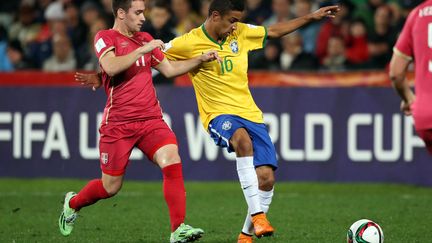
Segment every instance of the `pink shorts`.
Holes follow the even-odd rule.
[[[138,147],[148,158],[149,160],[153,160],[154,153],[160,148],[169,144],[178,144],[174,133],[162,119],[150,119],[152,120],[140,121],[118,125],[102,125],[100,129],[100,143],[99,147],[100,155],[100,164],[102,171],[106,174],[114,176],[123,175],[128,164],[130,155],[134,147]]]
[[[432,155],[432,129],[426,129],[424,130],[418,130],[416,131],[419,136],[425,143],[427,149],[430,154]]]

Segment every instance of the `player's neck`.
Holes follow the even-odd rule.
[[[224,40],[219,39],[217,33],[216,35],[216,31],[215,28],[211,25],[210,20],[206,20],[204,24],[204,27],[208,35],[214,40],[218,42],[222,42]]]
[[[126,26],[116,21],[115,20],[113,28],[111,29],[115,30],[121,34],[126,36],[128,37],[132,37],[135,33],[136,32],[129,31]]]

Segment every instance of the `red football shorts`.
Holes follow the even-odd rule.
[[[178,144],[174,133],[162,119],[152,119],[150,120],[133,122],[120,125],[102,125],[100,129],[100,143],[99,147],[101,168],[104,173],[109,175],[116,176],[123,175],[128,164],[130,155],[134,147],[138,147],[148,158],[149,160],[153,160],[154,153],[160,148],[169,144]]]
[[[419,136],[425,143],[427,149],[430,154],[432,155],[432,129],[426,129],[424,130],[418,130],[416,131]]]

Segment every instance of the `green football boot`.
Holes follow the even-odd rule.
[[[188,225],[182,223],[175,231],[171,233],[170,242],[171,243],[178,243],[193,242],[201,238],[204,233],[203,229],[198,228],[194,228]]]
[[[60,231],[63,236],[67,236],[70,235],[73,229],[73,224],[77,217],[77,212],[69,206],[69,201],[77,194],[73,192],[68,192],[65,196],[65,198],[62,212],[61,213],[58,223]]]

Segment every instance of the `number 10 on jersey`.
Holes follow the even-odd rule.
[[[227,59],[227,57],[225,57],[221,63],[220,61],[221,69],[222,74],[225,74],[225,72],[231,72],[233,68],[233,64],[232,60]]]

